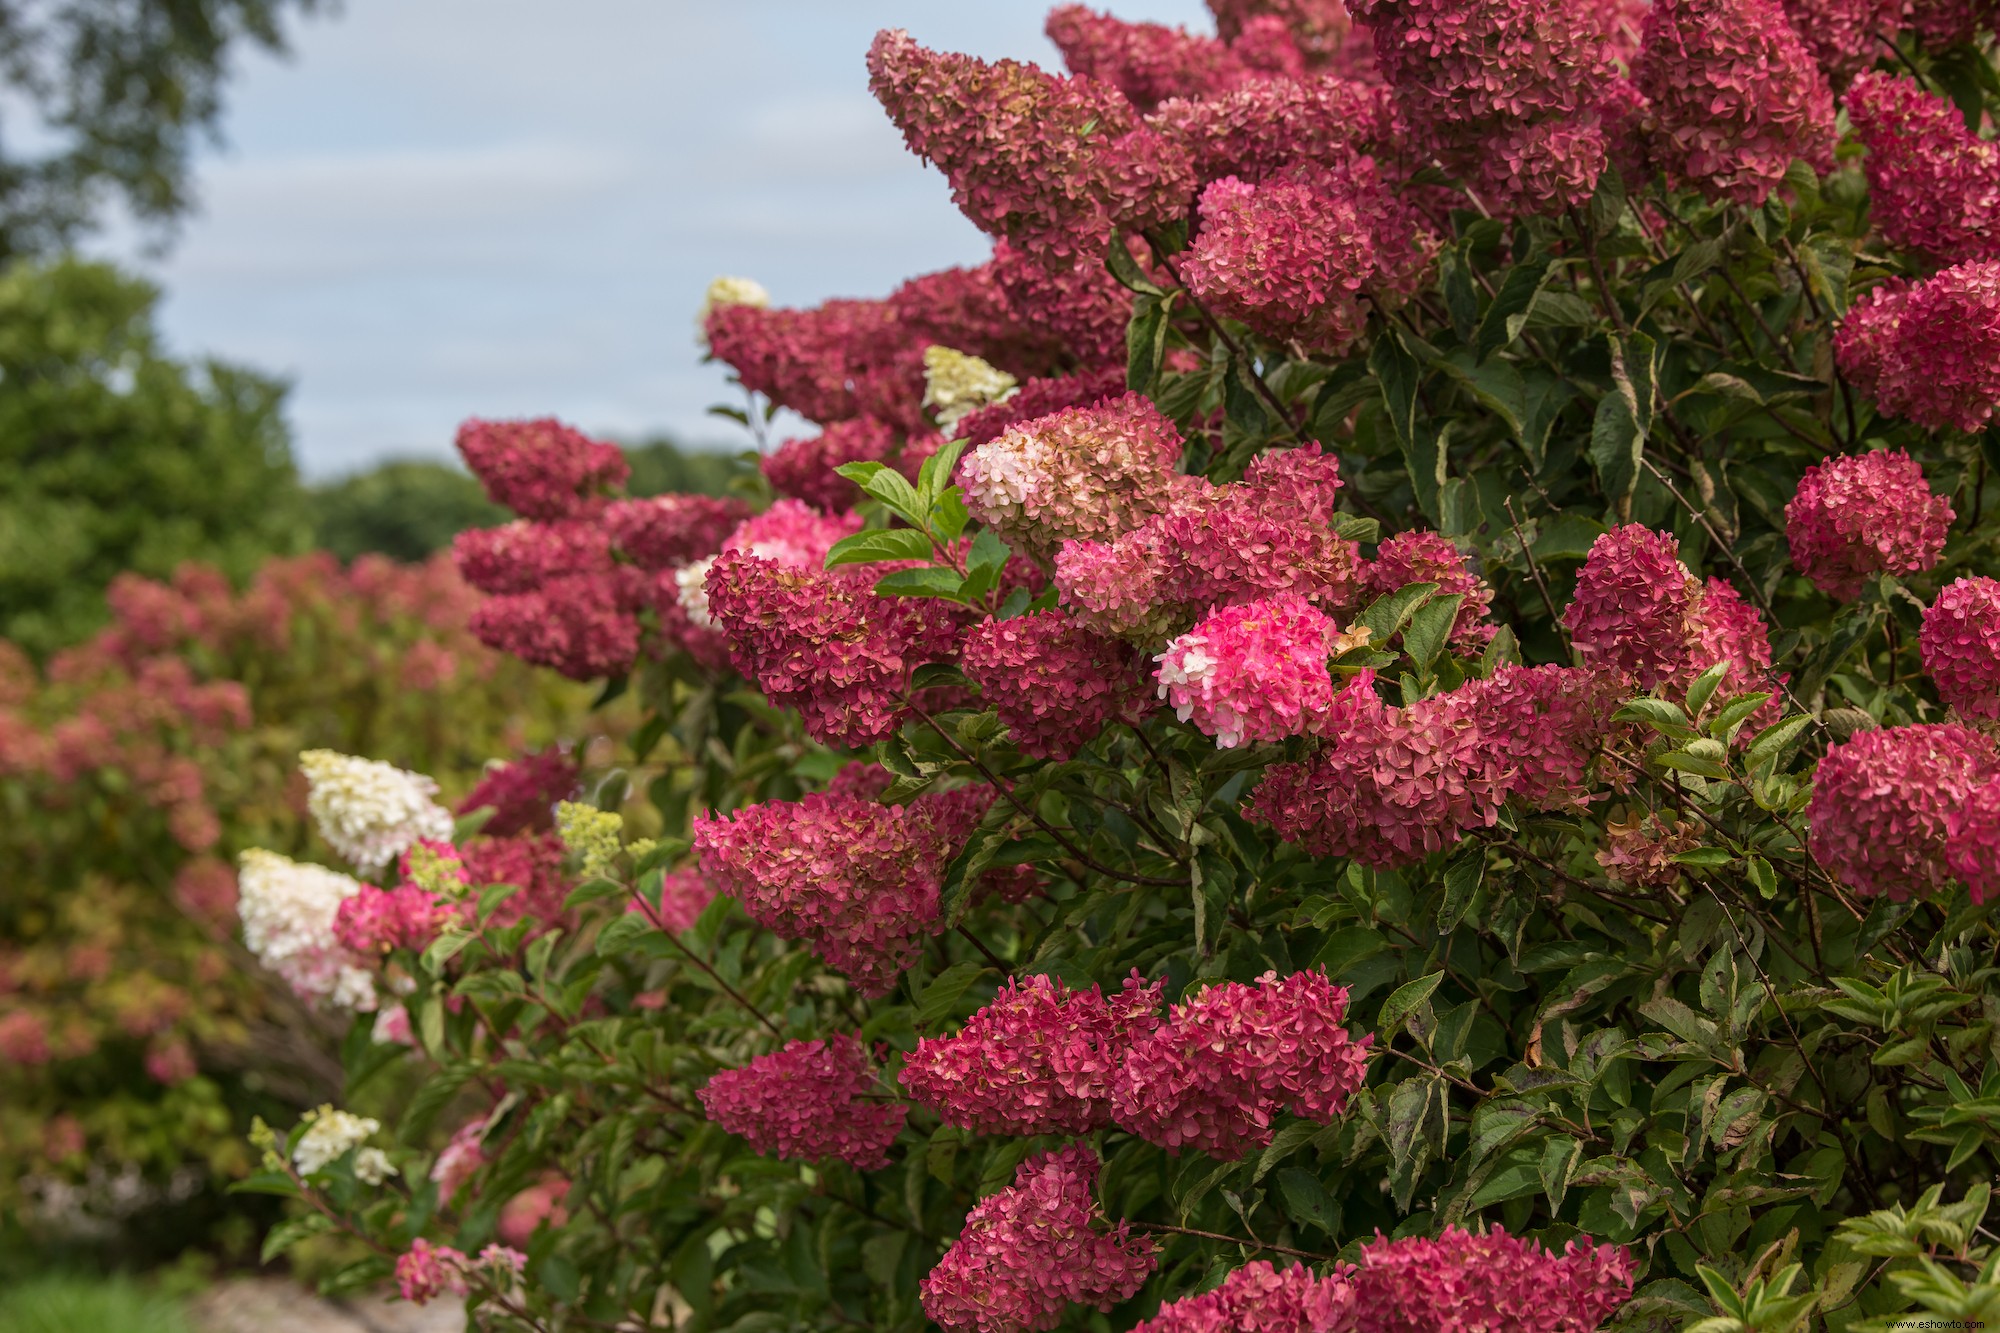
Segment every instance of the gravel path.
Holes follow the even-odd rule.
[[[422,1308],[398,1301],[329,1302],[282,1278],[248,1278],[223,1283],[195,1300],[191,1307],[195,1333],[465,1333],[465,1319],[455,1302],[439,1302]]]

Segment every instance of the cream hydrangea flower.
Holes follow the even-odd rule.
[[[340,944],[333,931],[339,904],[361,890],[356,880],[320,866],[295,862],[264,849],[249,849],[239,859],[239,907],[245,945],[263,965],[282,977],[300,997],[312,1003],[329,1002],[337,1007],[364,1012],[374,1009],[376,1000],[372,975]]]
[[[692,624],[700,629],[715,630],[719,627],[710,609],[706,586],[706,577],[715,560],[713,556],[680,567],[674,574],[677,590],[678,602]]]
[[[935,344],[925,350],[923,360],[926,384],[923,406],[931,411],[940,430],[950,434],[961,419],[969,413],[1010,397],[1018,387],[1018,380],[978,357]]]
[[[324,1169],[351,1150],[359,1147],[382,1127],[375,1118],[361,1117],[327,1104],[305,1113],[302,1119],[308,1127],[293,1149],[293,1162],[301,1175],[310,1176]],[[380,1165],[389,1166],[385,1156]],[[357,1157],[357,1175],[361,1163]]]
[[[438,788],[432,779],[380,762],[320,749],[302,752],[299,764],[309,784],[308,807],[322,835],[338,853],[366,872],[382,868],[421,838],[447,842],[453,833],[453,815],[433,800]]]
[[[731,276],[717,276],[707,287],[696,317],[698,336],[705,344],[707,321],[712,312],[719,307],[731,305],[746,305],[765,309],[772,303],[767,289],[753,279]]]

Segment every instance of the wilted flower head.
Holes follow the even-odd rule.
[[[979,358],[947,347],[933,345],[924,351],[925,385],[923,404],[930,410],[940,430],[949,434],[966,414],[1004,399],[1018,387],[1019,380]]]
[[[2000,400],[2000,259],[1963,263],[1915,283],[1892,278],[1852,305],[1837,331],[1835,348],[1837,365],[1858,390],[1872,398],[1883,415],[1905,418],[1931,431],[1982,429]]]
[[[1088,1148],[1074,1144],[1027,1160],[1017,1168],[1013,1185],[979,1202],[968,1215],[960,1236],[919,1287],[924,1313],[944,1328],[989,1333],[1039,1333],[1056,1328],[1071,1305],[1082,1304],[1105,1310],[1135,1294],[1157,1262],[1152,1240],[1130,1235],[1126,1222],[1101,1230],[1102,1214],[1091,1192],[1100,1161]]]
[[[623,485],[630,471],[623,453],[614,445],[597,441],[550,418],[532,420],[496,422],[472,419],[460,426],[456,442],[459,452],[494,501],[529,519],[552,521],[579,515],[595,507],[599,494]]]
[[[1134,1327],[1133,1333],[1330,1333],[1353,1328],[1358,1314],[1350,1270],[1343,1266],[1323,1279],[1301,1264],[1281,1271],[1264,1261],[1254,1261],[1230,1272],[1220,1285],[1204,1293],[1165,1303],[1155,1317]]]
[[[1247,740],[1272,741],[1308,732],[1332,705],[1335,688],[1326,662],[1339,626],[1297,593],[1286,593],[1221,609],[1172,642],[1158,658],[1159,696],[1168,701],[1181,721],[1190,721],[1223,748],[1239,746]]]
[[[387,865],[421,837],[448,841],[454,828],[451,813],[432,799],[438,790],[434,780],[384,763],[317,748],[300,753],[300,767],[309,784],[308,807],[322,835],[335,851],[362,869],[372,871]]]
[[[1634,65],[1633,80],[1646,101],[1647,150],[1676,186],[1698,189],[1710,198],[1757,206],[1767,198],[1795,159],[1828,163],[1834,138],[1834,109],[1827,81],[1776,0],[1653,0],[1645,21],[1643,46]]]
[[[377,1119],[360,1117],[343,1110],[337,1110],[329,1104],[305,1112],[300,1119],[308,1127],[293,1148],[293,1162],[301,1176],[311,1176],[331,1165],[351,1150],[356,1149],[382,1128]]]
[[[351,878],[320,866],[295,862],[266,850],[250,849],[240,856],[238,909],[242,920],[245,946],[264,965],[282,977],[298,995],[310,1001],[329,1001],[338,1007],[366,1011],[376,1006],[372,976],[335,935],[335,922],[342,903],[359,892],[362,886]]]
[[[1606,820],[1604,846],[1594,857],[1611,882],[1646,889],[1668,889],[1678,882],[1683,868],[1672,858],[1701,845],[1701,829],[1692,821],[1677,823],[1671,819],[1638,813],[1626,821]]]
[[[902,1070],[901,1081],[912,1097],[936,1110],[944,1121],[983,1133],[1087,1133],[1112,1123],[1110,1096],[1114,1078],[1132,1042],[1156,1028],[1161,982],[1147,987],[1135,974],[1124,983],[1123,992],[1107,1001],[1096,985],[1082,992],[1043,975],[1009,980],[992,1003],[970,1016],[956,1036],[922,1039]]]
[[[729,1131],[743,1136],[760,1152],[786,1160],[809,1161],[833,1156],[865,1171],[887,1166],[887,1151],[902,1127],[908,1107],[891,1101],[867,1099],[875,1089],[875,1077],[860,1041],[850,1033],[823,1040],[794,1040],[776,1052],[757,1057],[746,1066],[714,1075],[698,1094],[709,1117]]]
[[[1628,523],[1596,538],[1576,582],[1573,598],[1562,619],[1578,651],[1590,664],[1623,672],[1645,689],[1685,675],[1698,639],[1699,587],[1680,560],[1675,536]]]
[[[1223,981],[1174,1006],[1167,1021],[1133,1047],[1113,1087],[1113,1111],[1119,1125],[1176,1154],[1190,1147],[1227,1161],[1271,1142],[1274,1118],[1284,1110],[1323,1124],[1339,1115],[1364,1080],[1372,1035],[1355,1040],[1344,1027],[1348,993],[1315,970],[1280,978],[1272,971],[1251,985]]]
[[[1378,1238],[1362,1247],[1360,1268],[1353,1274],[1357,1333],[1591,1333],[1632,1295],[1633,1260],[1628,1249],[1597,1244],[1588,1237],[1570,1241],[1560,1256],[1496,1228],[1482,1235],[1449,1225],[1438,1237]]]
[[[1966,717],[2000,722],[2000,580],[1984,577],[1966,577],[1949,584],[1924,614],[1920,642],[1925,669],[1937,685],[1942,700]]]
[[[1972,793],[2000,774],[2000,753],[1990,739],[1957,723],[1871,729],[1830,747],[1818,765],[1808,815],[1811,853],[1825,869],[1863,896],[1885,896],[1897,902],[1942,888],[1948,876],[1945,854],[1951,816],[1967,805]]]
[[[1953,511],[1947,498],[1932,493],[1919,464],[1901,451],[1885,450],[1862,454],[1831,457],[1808,468],[1786,510],[1786,530],[1792,561],[1820,590],[1843,601],[1858,597],[1867,578],[1876,573],[1910,575],[1930,568],[1942,554]]]

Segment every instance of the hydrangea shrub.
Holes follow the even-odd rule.
[[[1857,1330],[2000,1314],[2000,1251],[1982,1222],[2000,1153],[2000,982],[1988,905],[2000,886],[2000,560],[1991,414],[2000,403],[2000,307],[1985,241],[1994,193],[1990,5],[1756,0],[1213,0],[1215,36],[1063,6],[1048,25],[1068,74],[880,35],[866,54],[868,87],[994,249],[984,264],[915,277],[886,297],[783,310],[743,280],[711,290],[702,342],[753,398],[746,425],[790,408],[820,430],[770,450],[740,503],[631,502],[601,445],[553,422],[473,423],[460,447],[519,523],[460,543],[461,567],[490,596],[473,625],[493,645],[639,701],[649,718],[547,833],[433,835],[409,775],[342,836],[365,858],[402,845],[405,864],[360,865],[320,944],[369,981],[349,1054],[356,1084],[401,1061],[417,1090],[341,1155],[298,1158],[315,1125],[260,1128],[266,1189],[298,1210],[270,1247],[338,1231],[358,1256],[334,1285],[398,1280],[411,1300],[456,1295],[491,1329],[1280,1330],[1313,1333]]]

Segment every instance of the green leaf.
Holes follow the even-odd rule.
[[[1163,364],[1170,323],[1171,299],[1166,297],[1141,296],[1134,304],[1134,312],[1127,328],[1127,388],[1134,392],[1151,393],[1156,385]]]
[[[1730,666],[1728,662],[1718,662],[1700,674],[1689,687],[1686,694],[1686,710],[1689,717],[1697,716],[1703,711],[1719,685],[1729,672]]]
[[[303,1241],[331,1231],[335,1225],[333,1219],[322,1213],[315,1211],[285,1220],[273,1228],[266,1237],[260,1253],[260,1262],[267,1264]]]
[[[1660,734],[1676,740],[1685,740],[1696,735],[1686,711],[1669,701],[1649,697],[1631,700],[1614,715],[1614,721],[1638,722],[1648,726]]]
[[[1386,999],[1379,1014],[1377,1026],[1384,1035],[1392,1038],[1405,1017],[1427,1001],[1443,979],[1445,973],[1438,971],[1416,979],[1401,986]]]
[[[915,489],[906,478],[885,464],[870,461],[845,464],[835,469],[838,474],[854,482],[867,494],[881,501],[897,515],[913,525],[922,527],[930,505],[921,501]]]
[[[958,600],[965,580],[950,568],[931,566],[922,568],[895,571],[878,580],[874,587],[876,593],[886,596],[932,597]]]
[[[967,447],[967,443],[959,438],[946,441],[920,465],[916,493],[923,512],[927,514],[948,494],[959,461]]]
[[[1369,367],[1379,385],[1393,432],[1401,448],[1419,506],[1434,525],[1439,517],[1438,498],[1445,478],[1447,459],[1438,430],[1417,418],[1418,387],[1423,375],[1420,366],[1401,341],[1401,334],[1391,328],[1378,338],[1369,356]]]
[[[1483,882],[1485,867],[1485,853],[1483,848],[1475,846],[1462,853],[1447,864],[1444,873],[1445,894],[1435,923],[1440,933],[1450,933],[1464,917]]]
[[[825,557],[824,567],[829,569],[850,564],[905,560],[929,560],[933,550],[932,543],[924,533],[913,528],[869,529],[836,542]]]
[[[1376,599],[1359,615],[1357,623],[1370,629],[1372,644],[1379,646],[1396,634],[1420,604],[1437,592],[1439,584],[1431,583],[1411,584]]]
[[[1675,863],[1692,867],[1713,869],[1725,867],[1733,863],[1735,859],[1734,855],[1725,848],[1699,847],[1673,854],[1671,860]]]
[[[1743,753],[1746,767],[1754,770],[1776,760],[1785,748],[1813,719],[1807,715],[1793,715],[1760,731]]]
[[[1515,340],[1527,323],[1539,294],[1551,275],[1551,263],[1547,257],[1538,257],[1509,270],[1481,321],[1475,340],[1476,355],[1481,362]]]
[[[1119,282],[1128,289],[1146,296],[1165,297],[1167,293],[1147,277],[1133,256],[1122,232],[1113,233],[1106,255],[1106,267]]]
[[[1287,1213],[1296,1221],[1316,1227],[1330,1238],[1339,1238],[1341,1207],[1327,1192],[1318,1178],[1305,1170],[1287,1167],[1277,1172],[1276,1183]]]
[[[1438,657],[1451,633],[1464,598],[1463,593],[1432,597],[1422,604],[1412,615],[1403,637],[1404,652],[1421,667],[1428,668]]]
[[[982,963],[963,961],[953,964],[938,975],[924,990],[918,1002],[916,1016],[919,1029],[934,1029],[951,1011],[970,987],[982,974],[992,970]]]

